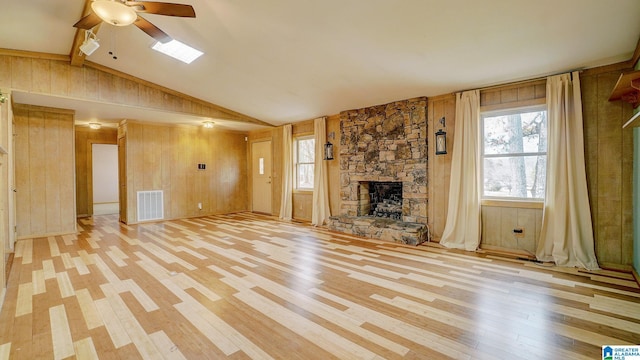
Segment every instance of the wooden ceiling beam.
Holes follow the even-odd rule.
[[[76,66],[80,67],[84,65],[86,55],[80,51],[80,47],[85,39],[85,30],[77,28],[70,53],[70,63],[72,66]],[[91,4],[92,0],[86,0],[83,12],[81,17],[88,15],[91,11]],[[95,34],[99,29],[100,23],[93,28]]]

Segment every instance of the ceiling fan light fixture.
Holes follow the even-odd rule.
[[[91,5],[91,7],[95,14],[104,21],[115,26],[126,26],[131,24],[137,20],[137,14],[134,9],[121,2],[112,0],[94,0]]]

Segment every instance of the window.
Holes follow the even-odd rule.
[[[546,179],[547,141],[547,116],[545,107],[532,107],[482,113],[482,138],[483,198],[498,198],[540,200],[544,200]]]
[[[296,189],[308,190],[312,190],[314,185],[314,173],[315,151],[315,141],[312,135],[305,137],[299,137],[294,140],[294,152],[295,174],[295,185]]]

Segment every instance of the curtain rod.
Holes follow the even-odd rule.
[[[576,71],[580,72],[580,73],[584,71],[584,69],[577,69],[575,70],[565,71],[557,73],[554,73],[530,79],[516,81],[507,83],[497,84],[479,88],[474,88],[457,91],[453,92],[454,94],[461,93],[466,91],[477,90],[484,91],[504,87],[528,83],[542,80],[546,80],[548,77],[557,75],[566,74],[571,74]]]

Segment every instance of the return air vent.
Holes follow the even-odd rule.
[[[137,199],[138,209],[137,213],[138,217],[138,221],[158,220],[164,218],[163,211],[163,190],[154,190],[152,191],[137,191]]]

